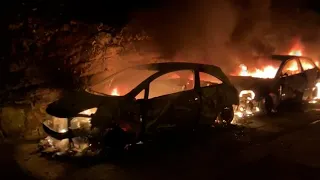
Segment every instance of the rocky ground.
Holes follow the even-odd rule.
[[[66,179],[70,178],[83,179],[177,179],[192,179],[196,178],[211,179],[232,179],[236,178],[257,179],[319,179],[318,171],[320,167],[318,156],[319,148],[318,144],[320,125],[319,120],[320,114],[313,112],[306,113],[293,113],[280,115],[276,117],[254,117],[242,128],[235,127],[227,130],[219,130],[198,132],[187,138],[165,138],[157,142],[143,145],[136,150],[117,159],[96,161],[87,159],[59,160],[41,157],[35,151],[37,145],[33,142],[23,142],[13,145],[5,144],[1,150],[1,165],[4,177],[24,177],[42,179]]]

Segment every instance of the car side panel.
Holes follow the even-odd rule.
[[[313,68],[315,69],[310,69],[303,72],[307,75],[306,76],[308,81],[307,84],[308,82],[307,86],[310,88],[313,88],[315,86],[317,79],[318,81],[318,77],[319,69],[317,68]]]
[[[220,111],[225,107],[229,106],[236,105],[239,103],[238,93],[236,89],[233,87],[228,85],[222,84],[218,84],[220,85],[216,85],[204,87],[201,88],[201,95],[202,103],[201,118],[200,124],[212,124],[215,119]]]
[[[298,74],[286,77],[280,78],[279,81],[279,89],[281,89],[281,93],[280,96],[282,100],[294,99],[294,97],[295,99],[298,95],[300,100],[300,97],[303,93],[305,90],[307,86],[307,81],[306,77],[304,73],[300,73]]]
[[[276,76],[275,83],[273,87],[273,92],[278,95],[280,101],[285,100],[295,99],[297,100],[302,99],[303,92],[304,92],[307,86],[307,79],[306,75],[303,71],[301,64],[298,58],[294,57],[290,59],[287,59],[289,60],[283,62],[278,71]],[[301,72],[297,74],[287,76],[283,76],[283,74],[282,73],[288,63],[293,62],[291,61],[295,61],[297,62]]]
[[[176,128],[189,129],[194,127],[198,115],[200,106],[199,101],[199,97],[197,93],[193,90],[186,91],[172,94],[171,94],[150,99],[146,102],[146,106],[148,109],[146,115],[146,130],[150,132],[160,130],[163,128],[172,128],[172,127]]]

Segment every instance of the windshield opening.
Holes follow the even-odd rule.
[[[131,68],[127,68],[127,69],[121,71],[115,74],[110,76],[104,80],[99,83],[88,88],[88,90],[94,92],[103,94],[107,95],[118,96],[123,96],[129,93],[130,92],[146,79],[157,72],[158,71],[146,69]]]

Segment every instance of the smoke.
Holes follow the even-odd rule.
[[[262,1],[258,3],[254,1],[240,1],[210,0],[190,1],[178,2],[167,4],[166,8],[158,9],[157,11],[141,13],[139,18],[147,31],[153,38],[163,58],[178,61],[183,61],[200,62],[214,64],[220,66],[224,69],[229,69],[234,66],[240,54],[252,53],[250,47],[253,43],[257,46],[261,46],[252,33],[254,33],[258,36],[263,33],[263,29],[268,26],[269,16],[268,8],[270,4],[269,0]],[[264,50],[266,47],[260,47]]]
[[[202,62],[214,64],[220,66],[227,71],[242,63],[255,63],[251,60],[253,56],[275,54],[287,54],[294,44],[294,39],[300,39],[306,51],[307,55],[312,54],[318,46],[319,38],[319,26],[315,24],[320,22],[319,16],[309,10],[299,10],[301,3],[293,3],[289,6],[285,6],[285,4],[270,0],[231,0],[227,1],[223,0],[190,0],[188,1],[172,1],[164,7],[156,11],[140,13],[138,16],[146,30],[150,34],[159,50],[163,58],[175,61],[183,61]]]
[[[153,38],[163,58],[182,61],[192,61],[213,63],[217,64],[226,58],[228,53],[227,48],[232,32],[236,25],[237,17],[235,9],[231,3],[223,0],[207,1],[199,0],[201,1],[188,1],[169,3],[165,8],[159,9],[157,11],[141,13],[139,17],[146,30]]]

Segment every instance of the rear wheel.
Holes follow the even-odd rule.
[[[104,134],[102,146],[102,151],[104,155],[111,154],[115,155],[120,153],[120,154],[124,152],[126,145],[130,144],[130,135],[118,126],[115,126],[106,130],[108,131]]]

